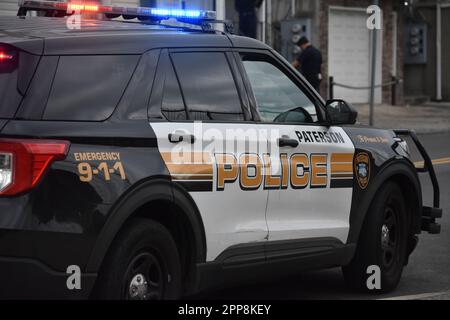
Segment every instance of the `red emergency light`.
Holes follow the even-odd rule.
[[[77,12],[99,12],[99,6],[94,4],[88,4],[72,3],[68,3],[67,6],[67,10],[68,12],[72,11]]]
[[[104,6],[93,3],[83,3],[79,0],[75,2],[62,2],[33,0],[20,0],[19,5],[20,9],[18,15],[23,17],[28,10],[50,12],[57,12],[61,16],[67,16],[76,13],[95,13],[104,14],[108,18],[116,18],[122,16],[126,19],[138,18],[142,20],[151,20],[158,21],[167,20],[172,18],[184,22],[201,24],[206,21],[214,21],[218,18],[216,12],[212,11],[208,11],[184,9],[137,7],[126,7]]]
[[[6,52],[0,51],[0,62],[6,61],[10,61],[14,59],[14,56],[13,55]]]

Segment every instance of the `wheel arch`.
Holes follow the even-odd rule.
[[[387,163],[379,170],[377,175],[373,177],[367,189],[363,191],[356,191],[356,193],[361,193],[353,196],[351,213],[350,218],[350,229],[347,243],[357,244],[366,216],[373,202],[378,191],[389,181],[395,181],[404,191],[405,202],[410,218],[410,231],[412,236],[421,232],[422,200],[422,193],[420,184],[416,170],[413,165],[409,160],[404,159],[400,160],[394,160]]]
[[[148,218],[160,222],[176,221],[183,226],[183,232],[186,231],[190,246],[195,250],[195,254],[191,255],[192,260],[186,285],[189,289],[195,285],[195,268],[195,264],[205,262],[206,258],[206,237],[201,216],[193,200],[188,193],[165,177],[158,177],[143,182],[137,185],[126,193],[116,204],[109,213],[107,220],[98,237],[87,264],[86,272],[97,273],[101,268],[104,260],[114,240],[127,223],[134,217]],[[159,209],[163,208],[166,209],[163,216],[160,212],[155,212],[154,208]],[[166,225],[171,233],[176,230]]]

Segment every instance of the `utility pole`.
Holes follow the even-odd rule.
[[[442,3],[438,0],[436,6],[436,68],[436,100],[441,102],[442,98]]]
[[[372,50],[371,73],[371,82],[370,87],[371,85],[370,94],[370,120],[369,122],[370,126],[374,126],[375,96],[375,88],[377,60],[377,43],[378,31],[376,26],[372,30]],[[379,6],[379,0],[374,0],[374,5]]]
[[[217,13],[217,19],[220,20],[226,20],[226,7],[225,0],[215,0],[215,9]],[[223,25],[220,25],[216,27],[223,32],[225,29]]]
[[[266,28],[267,28],[266,32],[266,36],[267,42],[266,42],[269,46],[273,46],[272,39],[272,0],[266,0]]]

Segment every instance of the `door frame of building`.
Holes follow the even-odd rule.
[[[384,47],[383,38],[383,29],[377,32],[378,37],[377,56],[377,62],[376,85],[381,84],[383,77],[383,45]],[[367,7],[356,7],[334,6],[328,6],[328,36],[330,36],[330,18],[333,11],[362,12],[367,13]],[[375,103],[380,104],[382,103],[382,88],[376,88],[375,93]],[[330,73],[331,59],[331,51],[330,41],[328,41],[328,76],[334,76]],[[371,51],[369,47],[369,57],[367,66],[369,70],[369,76],[370,74],[370,66],[372,50]],[[384,22],[384,13],[385,12],[381,11],[382,18]],[[367,90],[367,94],[369,97],[369,90]],[[384,24],[382,24],[382,28],[384,28]]]

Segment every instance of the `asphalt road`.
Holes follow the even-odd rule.
[[[404,269],[403,277],[397,290],[389,295],[372,295],[355,293],[346,288],[340,269],[334,269],[304,273],[295,277],[249,286],[243,286],[210,293],[199,298],[206,299],[219,299],[258,300],[273,299],[277,300],[318,299],[412,299],[441,299],[450,300],[450,163],[448,159],[441,164],[435,166],[441,189],[441,206],[444,210],[444,218],[440,220],[442,227],[442,234],[436,235],[422,234],[417,248],[410,258],[409,265]],[[439,159],[450,158],[450,134],[442,134],[438,135],[427,135],[420,138],[433,160]],[[432,200],[432,189],[429,177],[425,175],[421,178],[424,195],[424,203],[430,205]]]

